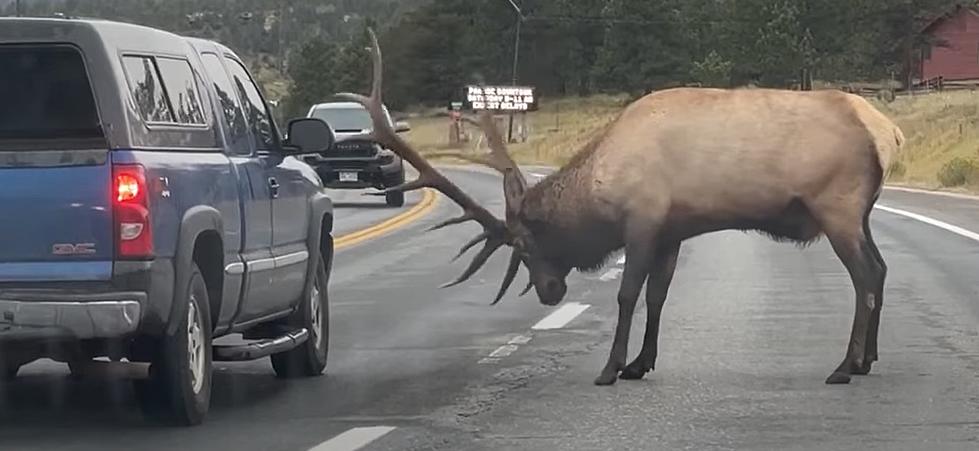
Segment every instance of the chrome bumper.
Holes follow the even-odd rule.
[[[132,293],[127,296],[113,295],[100,297],[91,295],[73,296],[76,300],[63,300],[66,296],[44,296],[50,299],[36,299],[42,295],[30,295],[29,299],[17,298],[11,299],[0,293],[0,340],[21,339],[81,339],[122,337],[136,331],[140,323],[141,303],[146,300],[143,293]]]

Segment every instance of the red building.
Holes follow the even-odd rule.
[[[973,7],[958,6],[948,13],[935,19],[924,28],[922,32],[934,39],[936,43],[922,50],[919,75],[922,80],[930,80],[941,76],[946,80],[979,80],[979,10]]]

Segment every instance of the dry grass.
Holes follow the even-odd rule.
[[[979,157],[979,92],[963,91],[949,91],[909,97],[902,96],[888,104],[873,98],[872,103],[897,123],[908,139],[907,147],[896,159],[897,171],[893,171],[889,180],[894,183],[939,189],[938,174],[946,163],[957,157],[969,159]],[[518,161],[525,164],[544,164],[559,165],[565,163],[603,127],[615,118],[625,104],[626,98],[622,96],[597,96],[585,98],[570,98],[543,102],[540,111],[528,114],[529,138],[525,143],[511,144],[511,150]],[[424,151],[448,148],[448,117],[415,117],[411,120],[413,129],[407,138]],[[475,141],[480,135],[470,125],[467,129]],[[463,149],[471,152],[475,143],[463,143]],[[974,190],[979,190],[979,186],[970,186]]]
[[[979,157],[979,92],[965,91],[948,91],[941,93],[935,93],[910,97],[903,96],[890,103],[885,103],[875,100],[871,102],[898,124],[908,140],[905,150],[896,158],[896,164],[903,170],[892,173],[889,181],[929,188],[939,188],[938,175],[944,165],[957,157],[968,159]],[[974,191],[979,187],[971,186]]]
[[[526,164],[537,164],[560,165],[566,162],[600,130],[614,119],[624,106],[626,98],[622,96],[596,96],[584,98],[569,98],[542,102],[540,110],[526,115],[528,141],[511,144],[510,149],[517,161]],[[411,118],[412,131],[407,134],[407,139],[423,151],[446,149],[449,145],[449,117],[429,117]],[[462,149],[471,151],[480,137],[478,130],[470,125],[465,125],[471,141],[462,145]],[[521,120],[518,114],[514,120],[514,136],[518,135],[517,131]],[[500,128],[506,132],[507,120],[501,117]]]

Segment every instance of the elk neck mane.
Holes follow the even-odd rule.
[[[585,272],[595,271],[603,267],[613,253],[624,246],[620,227],[601,214],[601,208],[593,194],[593,157],[611,128],[611,122],[600,133],[577,152],[569,162],[528,190],[523,201],[524,216],[540,247],[547,253],[556,257],[568,267]]]

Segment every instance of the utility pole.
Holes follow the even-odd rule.
[[[524,17],[520,8],[515,2],[514,0],[508,0],[510,4],[517,14],[517,20],[515,30],[515,38],[513,54],[512,75],[511,83],[512,87],[515,87],[517,83],[517,74],[519,58],[519,49],[522,23],[524,19]],[[513,137],[513,111],[509,115],[508,142],[511,142]]]
[[[280,0],[278,16],[279,21],[278,25],[277,50],[278,55],[277,68],[280,74],[285,74],[285,61],[286,53],[284,39],[284,30],[286,26],[286,19],[287,9],[286,0]]]
[[[15,13],[16,17],[21,17],[22,13],[21,12],[21,0],[15,0]]]

